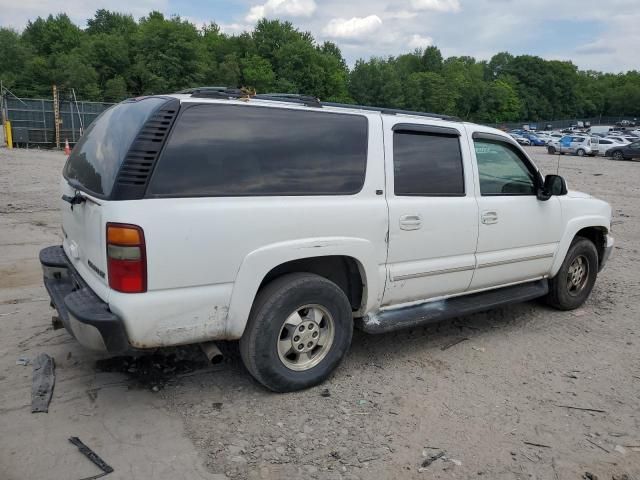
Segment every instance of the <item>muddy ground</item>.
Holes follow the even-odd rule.
[[[349,356],[332,378],[322,386],[298,393],[283,395],[268,393],[248,376],[233,344],[225,345],[227,357],[222,365],[207,368],[193,350],[168,351],[153,359],[96,361],[107,358],[82,349],[65,331],[51,329],[51,314],[37,258],[39,248],[60,242],[60,216],[57,209],[59,175],[65,158],[61,153],[0,149],[0,479],[77,479],[100,473],[67,439],[77,435],[116,470],[107,479],[317,478],[322,479],[581,479],[587,471],[603,479],[640,477],[640,163],[611,161],[600,158],[561,157],[560,170],[571,186],[608,200],[614,206],[616,250],[586,306],[566,314],[533,302],[462,318],[439,325],[382,336],[369,336],[356,332]],[[32,358],[42,351],[51,354],[56,360],[57,380],[49,413],[30,414],[31,366],[16,365],[19,356]],[[546,173],[555,172],[558,159],[532,147],[533,156]],[[423,467],[425,460],[443,452],[444,456]]]

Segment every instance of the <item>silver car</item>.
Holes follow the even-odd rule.
[[[562,155],[569,153],[581,156],[594,156],[598,154],[599,149],[597,137],[592,138],[591,136],[583,135],[566,135],[556,141],[555,141],[548,145],[548,153],[553,154],[558,153]]]

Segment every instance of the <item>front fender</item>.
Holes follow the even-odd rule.
[[[573,240],[578,232],[584,228],[593,227],[603,228],[605,232],[608,232],[610,227],[610,217],[603,215],[589,215],[575,218],[569,220],[559,244],[552,267],[550,274],[551,278],[556,275],[561,267]]]
[[[374,245],[369,241],[361,238],[343,237],[325,237],[281,242],[265,246],[248,253],[239,269],[233,289],[226,324],[226,339],[237,339],[241,337],[244,331],[255,296],[262,281],[273,268],[290,261],[313,257],[328,256],[348,256],[354,258],[359,264],[365,287],[365,293],[362,300],[367,303],[364,311],[370,310],[380,298],[382,294],[384,274],[380,280]]]

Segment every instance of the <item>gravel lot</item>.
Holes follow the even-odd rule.
[[[189,359],[190,350],[176,352],[188,358],[176,374],[170,360],[155,359],[165,371],[151,381],[140,373],[140,364],[125,364],[132,373],[98,371],[96,361],[104,357],[81,349],[64,330],[51,330],[50,311],[37,258],[39,248],[60,242],[60,216],[57,210],[59,174],[65,159],[62,153],[0,149],[0,479],[75,479],[100,473],[67,439],[77,435],[116,470],[109,479],[237,478],[264,479],[293,478],[344,479],[581,479],[587,471],[602,479],[640,479],[640,335],[638,330],[640,290],[640,164],[594,158],[550,157],[541,148],[529,150],[546,173],[555,172],[557,162],[570,187],[604,198],[614,206],[616,250],[587,304],[579,310],[562,314],[533,301],[432,326],[383,336],[369,336],[356,332],[349,357],[326,385],[286,396],[269,393],[255,383],[244,370],[234,344],[224,345],[228,355],[223,365],[205,368]],[[56,386],[48,414],[30,414],[31,367],[15,364],[20,356],[34,357],[42,351],[54,356],[57,368]],[[421,469],[424,460],[441,452],[446,455]],[[601,412],[572,409],[565,406],[596,409]]]

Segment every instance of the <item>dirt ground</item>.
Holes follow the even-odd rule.
[[[65,331],[51,329],[51,314],[37,257],[40,248],[60,242],[60,216],[57,209],[59,175],[65,158],[61,153],[0,149],[0,479],[77,479],[100,473],[67,439],[77,435],[115,469],[109,479],[276,479],[280,478],[355,479],[581,479],[587,471],[602,479],[640,479],[640,223],[640,163],[611,161],[600,158],[551,157],[541,149],[529,149],[545,173],[555,172],[557,161],[571,188],[589,192],[614,205],[616,249],[609,265],[600,276],[588,304],[576,311],[563,314],[534,301],[440,324],[383,336],[369,336],[356,332],[349,357],[326,384],[303,392],[283,395],[266,392],[245,372],[234,344],[224,345],[228,356],[222,365],[204,368],[196,361],[176,370],[159,356],[148,361],[160,376],[149,383],[137,363],[113,363],[112,368],[131,372],[98,371],[96,361],[105,357],[82,349]],[[42,351],[51,354],[56,362],[56,385],[48,413],[30,414],[31,366],[16,365],[19,357],[33,358]],[[425,460],[442,452],[444,456],[423,467]]]

